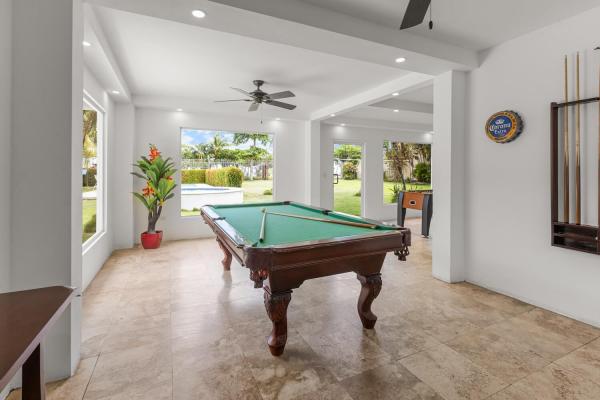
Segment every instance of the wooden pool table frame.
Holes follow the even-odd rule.
[[[256,288],[263,287],[265,308],[274,327],[267,341],[271,352],[274,356],[282,355],[287,339],[287,308],[291,298],[292,289],[298,288],[305,280],[348,272],[355,272],[362,286],[358,301],[358,313],[364,328],[373,329],[377,318],[371,311],[371,304],[378,295],[382,287],[381,270],[387,252],[395,252],[401,260],[405,260],[411,243],[410,229],[397,226],[384,233],[368,234],[261,247],[255,247],[246,239],[223,217],[214,212],[211,206],[203,206],[200,214],[217,236],[216,240],[224,254],[222,263],[225,270],[229,270],[233,256],[250,271],[250,277]],[[334,211],[287,201],[286,202],[264,203],[264,205],[294,205],[310,208],[328,214]],[[366,222],[381,225],[381,222],[360,218]]]

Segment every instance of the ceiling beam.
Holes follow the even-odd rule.
[[[297,0],[179,0],[166,3],[162,0],[88,0],[89,3],[221,31],[325,53],[402,69],[435,75],[451,70],[469,70],[479,66],[479,60],[476,52],[407,32],[403,32]],[[192,17],[190,11],[201,7],[208,15],[202,21]],[[404,57],[408,60],[402,64],[397,64],[393,61],[398,57]]]
[[[377,108],[381,108],[393,110],[398,109],[398,110],[409,111],[419,113],[429,114],[433,114],[433,104],[424,103],[405,100],[398,99],[394,98],[391,98],[369,105],[369,107]]]
[[[376,87],[354,95],[316,111],[310,114],[310,120],[321,120],[330,118],[331,114],[335,114],[347,112],[390,98],[392,94],[396,92],[400,94],[414,90],[431,84],[433,78],[428,75],[417,73],[410,73],[399,78],[388,82]]]
[[[330,125],[339,125],[344,124],[344,126],[352,127],[369,128],[390,131],[396,132],[417,133],[432,133],[433,129],[433,124],[424,124],[401,122],[385,120],[380,120],[360,118],[351,118],[353,117],[345,118],[341,116],[332,118],[322,121],[322,123]]]

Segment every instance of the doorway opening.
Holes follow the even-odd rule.
[[[362,170],[363,148],[361,144],[341,143],[334,143],[333,166],[333,198],[334,210],[340,212],[358,216],[362,216],[362,210],[363,174]]]

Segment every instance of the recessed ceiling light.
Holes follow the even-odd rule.
[[[279,117],[275,118],[277,121],[280,121],[281,119],[282,118]]]
[[[394,92],[393,94],[392,92],[392,96],[397,96],[400,94],[398,92]]]
[[[399,109],[394,109],[393,111],[396,113],[400,112],[399,111]]]
[[[329,117],[334,117],[337,115],[333,113],[329,115],[331,116]]]
[[[83,40],[82,45],[86,47],[90,47],[91,45],[91,43],[87,41],[84,41]]]
[[[197,18],[205,18],[206,16],[206,12],[197,9],[192,11],[192,15]]]
[[[182,108],[179,108],[175,111],[180,112],[184,111],[183,110]]]
[[[402,63],[406,61],[406,58],[404,57],[399,57],[395,59],[395,62],[398,63]]]
[[[343,126],[347,125],[344,123],[339,124],[342,126]]]
[[[116,95],[120,94],[120,91],[116,90],[112,90],[111,93]]]

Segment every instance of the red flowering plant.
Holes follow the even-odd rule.
[[[141,172],[132,172],[133,175],[142,179],[146,182],[146,186],[142,189],[142,193],[133,192],[133,195],[148,209],[148,228],[147,233],[156,233],[156,224],[162,212],[163,207],[166,201],[174,197],[173,191],[176,186],[172,177],[176,170],[170,157],[164,160],[156,145],[150,144],[150,149],[148,157],[143,156],[133,165],[138,168]]]

